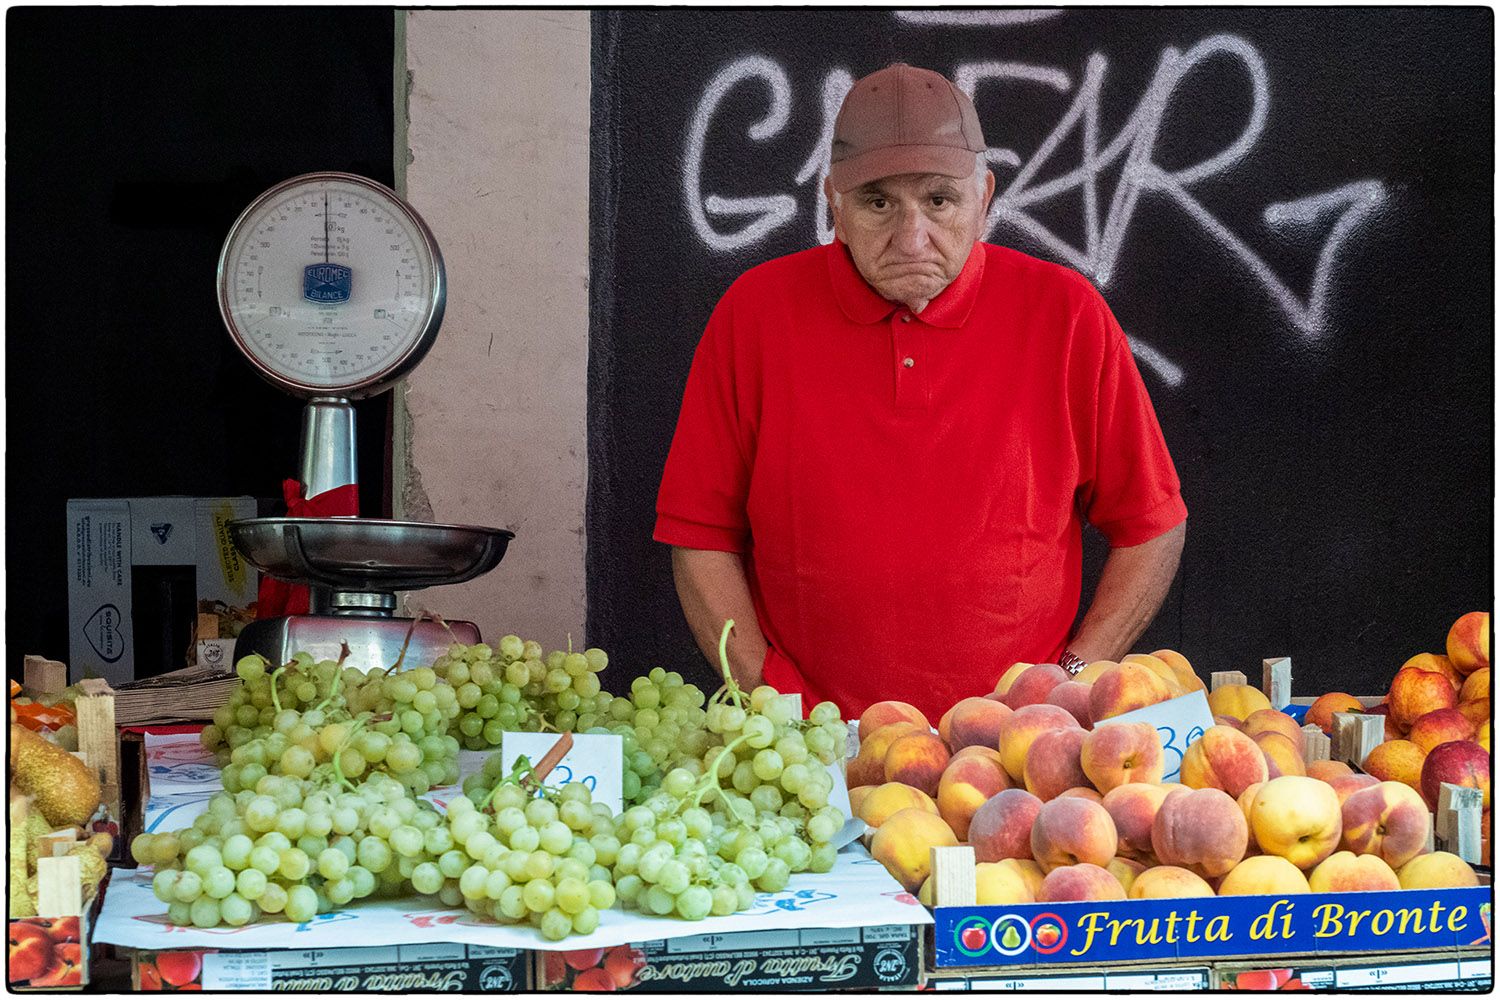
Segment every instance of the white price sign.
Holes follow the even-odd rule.
[[[1207,729],[1216,724],[1203,691],[1194,691],[1183,696],[1100,721],[1095,726],[1117,723],[1147,722],[1155,727],[1161,739],[1165,754],[1165,773],[1162,781],[1171,782],[1178,780],[1182,758],[1189,746],[1197,741]]]
[[[617,814],[622,811],[623,799],[622,771],[623,767],[623,746],[621,737],[614,735],[574,735],[572,747],[549,773],[544,782],[545,787],[556,789],[571,783],[585,784],[592,792],[592,801],[605,803]],[[557,734],[506,732],[503,736],[500,750],[504,773],[508,774],[514,768],[517,758],[524,755],[533,765],[539,762],[560,738]]]

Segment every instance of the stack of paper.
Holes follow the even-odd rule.
[[[115,724],[122,726],[209,721],[217,709],[227,702],[231,692],[239,681],[230,665],[204,666],[199,665],[123,684],[115,688]]]

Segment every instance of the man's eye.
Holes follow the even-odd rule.
[[[874,198],[869,201],[869,205],[873,208],[878,209],[884,209],[887,203],[885,199],[881,198]]]
[[[931,199],[934,206],[940,207],[946,204],[948,200],[946,196],[936,195]]]

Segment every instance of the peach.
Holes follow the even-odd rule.
[[[1376,855],[1360,855],[1347,851],[1340,851],[1333,854],[1318,865],[1306,878],[1312,891],[1317,893],[1334,892],[1394,891],[1401,888],[1397,875],[1386,861]]]
[[[939,783],[937,806],[939,813],[949,824],[960,841],[966,840],[973,815],[989,798],[1012,786],[1000,762],[978,755],[955,757],[944,772]]]
[[[1088,862],[1103,867],[1117,854],[1118,838],[1112,819],[1100,803],[1070,797],[1044,802],[1034,821],[1031,833],[1031,856],[1046,870]]]
[[[1284,736],[1300,750],[1304,737],[1301,727],[1292,717],[1283,712],[1272,709],[1261,709],[1249,714],[1244,721],[1243,731],[1253,738],[1262,732],[1275,732]]]
[[[1454,854],[1440,851],[1416,856],[1396,872],[1401,889],[1429,889],[1471,887],[1478,886],[1478,877],[1470,865]]]
[[[861,714],[858,726],[858,736],[862,744],[881,729],[893,723],[904,722],[912,724],[922,731],[930,731],[930,723],[922,712],[914,706],[904,702],[889,700],[873,703]]]
[[[1437,810],[1441,783],[1446,783],[1482,789],[1484,808],[1490,807],[1490,765],[1488,751],[1470,739],[1441,744],[1430,752],[1423,761],[1418,788],[1430,809]]]
[[[1089,699],[1091,685],[1071,680],[1054,687],[1048,694],[1045,703],[1058,706],[1069,712],[1086,729],[1092,725],[1092,717],[1090,712]]]
[[[1288,774],[1305,775],[1306,772],[1300,749],[1300,740],[1295,743],[1278,732],[1263,731],[1253,737],[1255,743],[1260,747],[1266,760],[1268,776],[1273,778]]]
[[[930,796],[935,796],[943,773],[948,765],[951,756],[947,747],[934,732],[906,734],[892,743],[885,756],[884,767],[886,781],[902,782],[925,792]]]
[[[1337,778],[1351,775],[1355,773],[1346,762],[1329,760],[1319,760],[1306,763],[1306,776],[1329,782]]]
[[[1090,787],[1084,786],[1078,786],[1066,790],[1058,794],[1056,798],[1079,798],[1098,803],[1102,803],[1102,795],[1096,790]]]
[[[1402,726],[1409,727],[1419,718],[1429,712],[1444,708],[1455,708],[1458,702],[1457,691],[1443,674],[1415,668],[1399,670],[1391,684],[1389,699],[1392,717]]]
[[[1197,675],[1189,661],[1181,654],[1169,649],[1155,650],[1151,655],[1168,664],[1173,670],[1178,679],[1178,683],[1184,692],[1199,690],[1207,691],[1206,683]]]
[[[1021,874],[999,862],[976,863],[976,905],[989,906],[1031,903],[1035,901],[1035,894]]]
[[[1083,773],[1096,788],[1105,793],[1116,787],[1129,783],[1159,783],[1164,775],[1165,762],[1161,739],[1154,726],[1146,722],[1104,724],[1088,733],[1081,746],[1080,761]]]
[[[1400,782],[1381,782],[1356,791],[1343,800],[1341,812],[1342,830],[1340,845],[1344,851],[1359,855],[1372,855],[1380,858],[1392,868],[1399,868],[1425,849],[1427,835],[1432,823],[1431,814],[1421,797],[1415,790]]]
[[[1176,697],[1186,693],[1179,681],[1176,673],[1166,662],[1151,654],[1132,653],[1122,658],[1122,663],[1135,663],[1145,666],[1163,680],[1172,697]]]
[[[908,892],[915,892],[931,873],[931,848],[942,846],[957,846],[957,840],[948,824],[937,815],[919,807],[900,810],[888,818],[875,833],[870,845],[871,853]]]
[[[1433,749],[1444,743],[1461,740],[1471,740],[1475,733],[1476,726],[1456,707],[1431,712],[1417,719],[1412,725],[1406,738],[1430,754]]]
[[[1106,671],[1119,665],[1117,661],[1105,660],[1090,662],[1072,678],[1078,682],[1091,685]]]
[[[1305,894],[1311,891],[1308,880],[1298,868],[1280,856],[1268,854],[1245,858],[1222,878],[1219,884],[1218,895],[1223,896],[1248,895],[1280,895]]]
[[[1250,784],[1268,780],[1269,774],[1265,754],[1254,740],[1242,733],[1224,726],[1212,726],[1186,750],[1181,760],[1180,776],[1182,783],[1193,788],[1221,788],[1234,799]]]
[[[1036,902],[1045,903],[1072,901],[1123,900],[1127,897],[1117,878],[1103,867],[1090,863],[1079,863],[1056,868],[1046,875]]]
[[[1446,678],[1455,690],[1460,689],[1463,681],[1463,676],[1453,665],[1451,661],[1447,656],[1439,654],[1420,653],[1411,657],[1402,665],[1401,669],[1417,669],[1440,674]]]
[[[1364,710],[1362,703],[1355,697],[1343,692],[1329,692],[1319,697],[1312,702],[1304,716],[1304,724],[1317,725],[1326,734],[1331,734],[1332,716],[1340,712],[1359,712]]]
[[[1208,699],[1211,712],[1216,715],[1227,715],[1244,721],[1255,712],[1273,708],[1266,695],[1258,689],[1248,685],[1226,684],[1209,693]]]
[[[1491,704],[1489,699],[1460,702],[1458,708],[1459,712],[1472,722],[1476,727],[1489,721],[1491,717]]]
[[[1152,827],[1161,804],[1174,789],[1167,786],[1137,782],[1119,785],[1105,794],[1101,803],[1115,824],[1119,841],[1118,851],[1120,855],[1143,860],[1155,860],[1152,851]]]
[[[877,828],[898,811],[910,808],[919,808],[935,815],[940,813],[937,803],[929,796],[920,790],[899,782],[890,782],[875,786],[869,786],[855,814],[870,827]]]
[[[1197,874],[1182,867],[1164,865],[1150,868],[1137,875],[1128,893],[1128,899],[1160,899],[1214,896],[1213,888]]]
[[[1006,696],[1006,704],[1015,709],[1030,705],[1044,703],[1047,696],[1053,688],[1072,679],[1070,675],[1058,665],[1049,663],[1041,663],[1033,666],[1025,671],[1010,688]]]
[[[941,716],[936,728],[938,734],[941,739],[952,748],[950,726],[953,713],[957,706],[951,707]]]
[[[953,751],[970,746],[998,747],[1000,722],[1011,714],[1011,709],[1004,704],[983,698],[966,698],[957,703],[950,711],[948,733],[944,740]]]
[[[1283,857],[1304,871],[1312,868],[1337,850],[1342,833],[1342,811],[1335,792],[1327,783],[1303,776],[1288,775],[1270,780],[1260,789],[1251,806],[1250,825],[1262,852]]]
[[[1033,898],[1040,892],[1046,874],[1034,860],[1010,858],[992,863],[1011,870],[1022,880]]]
[[[910,722],[896,722],[883,726],[880,731],[871,734],[861,743],[858,755],[846,766],[846,779],[850,787],[869,784],[880,784],[885,782],[885,759],[890,746],[898,739],[904,736],[929,731]]]
[[[1215,724],[1229,727],[1239,731],[1244,731],[1244,721],[1231,716],[1223,715],[1215,715],[1213,718]]]
[[[998,750],[994,748],[985,746],[969,746],[956,751],[952,756],[951,761],[969,757],[977,757],[990,762],[1003,771],[1003,760]]]
[[[1381,779],[1366,773],[1352,773],[1332,779],[1328,783],[1334,790],[1342,808],[1352,794],[1363,789],[1372,787],[1381,783]]]
[[[1026,755],[1032,742],[1045,731],[1061,728],[1082,728],[1074,717],[1058,706],[1042,704],[1025,706],[1015,711],[1000,722],[998,744],[1006,771],[1016,783],[1024,782]]]
[[[1125,662],[1103,671],[1093,683],[1090,692],[1090,714],[1095,723],[1109,718],[1168,700],[1172,697],[1172,692],[1161,678],[1149,668],[1138,663]]]
[[[1365,772],[1378,778],[1382,781],[1398,781],[1420,790],[1422,769],[1426,754],[1422,748],[1407,740],[1391,740],[1380,744],[1371,751],[1361,765]]]
[[[1478,670],[1490,668],[1490,615],[1486,612],[1470,612],[1460,617],[1451,627],[1446,640],[1446,652],[1454,668],[1462,675],[1471,675]]]
[[[1487,751],[1491,751],[1491,724],[1488,719],[1481,723],[1475,737],[1475,741]]]
[[[1482,667],[1469,674],[1465,679],[1459,693],[1460,702],[1479,701],[1488,701],[1490,697],[1490,667]]]
[[[1040,799],[1023,789],[1011,788],[998,793],[978,809],[971,819],[968,834],[969,843],[974,848],[977,861],[998,861],[1009,858],[1032,860],[1031,835],[1035,819],[1043,804]]]
[[[1024,770],[1024,783],[1027,790],[1046,802],[1073,788],[1087,785],[1089,781],[1080,764],[1081,747],[1089,734],[1078,728],[1048,730],[1037,737],[1028,748]]]
[[[1146,865],[1138,861],[1123,857],[1117,856],[1109,862],[1106,868],[1120,883],[1122,889],[1128,894],[1136,877],[1146,870]]]
[[[1152,840],[1153,854],[1164,864],[1186,868],[1203,877],[1216,877],[1227,873],[1243,858],[1249,842],[1249,830],[1243,813],[1233,798],[1220,788],[1207,788],[1169,794],[1159,807],[1153,823]]]
[[[997,682],[993,693],[1004,698],[1018,678],[1035,664],[1017,662],[1013,664],[1004,671]]]
[[[872,792],[876,786],[872,785],[865,785],[848,788],[851,815],[858,817],[860,807],[870,792]]]

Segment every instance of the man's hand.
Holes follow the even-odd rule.
[[[725,620],[731,619],[736,623],[727,645],[730,672],[738,684],[747,692],[762,684],[762,666],[769,646],[761,630],[750,593],[742,559],[738,553],[673,547],[672,555],[674,581],[690,628],[699,647],[717,674],[720,668],[718,646]]]
[[[1067,648],[1085,661],[1116,660],[1127,653],[1157,614],[1179,566],[1186,526],[1184,522],[1151,540],[1136,546],[1112,549],[1104,564],[1093,600],[1076,635]]]

